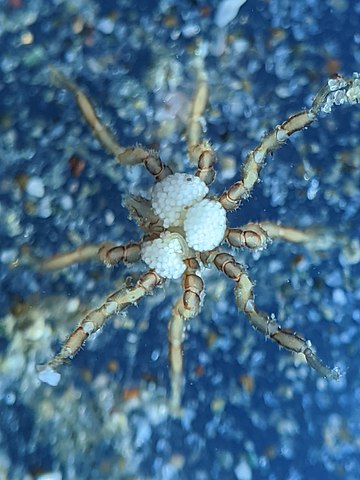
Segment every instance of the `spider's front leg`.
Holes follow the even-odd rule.
[[[62,364],[66,363],[76,355],[89,336],[93,334],[103,326],[108,318],[113,316],[124,310],[129,306],[135,304],[143,297],[152,293],[155,288],[162,284],[163,280],[154,270],[150,270],[141,276],[135,285],[124,287],[108,296],[103,304],[99,307],[89,312],[82,320],[76,329],[70,335],[65,342],[59,353],[46,364],[39,366],[39,379],[44,382],[54,386],[57,385],[60,379],[60,374],[56,371]]]
[[[206,255],[205,261],[213,263],[217,269],[235,282],[235,299],[238,309],[245,313],[253,327],[265,336],[270,338],[281,346],[292,352],[303,354],[308,364],[314,369],[323,377],[336,380],[340,377],[340,373],[337,368],[333,369],[326,366],[315,353],[310,342],[298,334],[287,329],[281,328],[274,318],[257,309],[254,300],[253,285],[243,266],[237,262],[232,256],[226,253],[215,251]]]
[[[195,258],[185,259],[186,269],[183,275],[183,287],[184,291],[182,296],[176,303],[173,308],[168,327],[169,349],[170,374],[171,386],[171,395],[170,404],[171,410],[174,415],[179,415],[181,406],[181,398],[184,380],[183,375],[183,353],[182,349],[185,333],[185,322],[199,313],[201,305],[204,289],[204,284],[198,273],[200,268],[199,264]]]
[[[115,158],[120,164],[127,165],[132,165],[143,164],[147,171],[158,181],[162,180],[172,173],[171,169],[161,161],[159,154],[156,151],[144,148],[138,145],[133,147],[125,147],[119,144],[109,128],[101,121],[89,99],[76,83],[67,78],[64,74],[54,67],[50,65],[50,73],[55,83],[69,91],[74,97],[78,107],[83,117],[91,129],[94,135],[107,152]]]
[[[291,116],[281,124],[277,126],[263,138],[256,148],[248,153],[243,164],[240,180],[235,183],[219,197],[219,201],[226,210],[230,211],[236,209],[244,199],[248,198],[259,178],[260,171],[263,168],[266,156],[285,144],[289,137],[296,132],[304,129],[312,123],[320,112],[329,113],[333,105],[339,105],[343,103],[355,104],[360,102],[360,78],[358,73],[354,73],[352,78],[345,79],[339,75],[334,79],[330,79],[327,84],[322,87],[315,96],[310,109],[299,112]]]
[[[215,177],[214,163],[216,162],[216,155],[209,142],[205,140],[201,139],[203,128],[205,121],[203,116],[205,111],[208,99],[208,81],[203,60],[198,57],[195,66],[197,79],[195,91],[191,102],[186,135],[188,155],[191,163],[198,166],[195,173],[206,185],[210,185],[213,181]]]

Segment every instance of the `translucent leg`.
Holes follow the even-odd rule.
[[[179,415],[181,411],[181,399],[184,381],[183,374],[183,353],[182,348],[185,332],[185,321],[199,314],[204,287],[203,281],[197,272],[199,269],[199,265],[195,258],[185,260],[187,267],[183,275],[183,285],[184,291],[182,297],[178,300],[173,308],[168,327],[169,349],[170,374],[171,384],[171,395],[170,404],[171,410],[174,415]]]
[[[208,185],[212,183],[215,177],[215,173],[214,164],[216,160],[215,154],[209,142],[202,139],[202,134],[204,122],[203,115],[206,108],[208,97],[208,84],[207,77],[202,60],[198,59],[196,66],[197,76],[197,80],[195,92],[191,104],[186,136],[187,138],[188,153],[191,163],[197,165],[197,169],[195,175],[198,176]]]

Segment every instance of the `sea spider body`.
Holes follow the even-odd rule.
[[[186,322],[199,313],[203,302],[205,287],[202,277],[202,269],[212,265],[235,283],[235,301],[239,310],[245,313],[251,325],[264,335],[290,351],[302,354],[309,365],[325,378],[336,379],[340,376],[339,370],[329,368],[318,358],[310,342],[297,333],[281,328],[274,317],[258,310],[255,303],[252,282],[244,266],[221,246],[225,243],[235,248],[262,249],[272,240],[279,239],[297,243],[316,242],[315,232],[278,225],[271,222],[249,223],[239,228],[227,227],[226,213],[239,207],[243,200],[248,198],[257,181],[267,155],[283,145],[292,134],[311,124],[320,112],[329,113],[333,105],[358,103],[360,99],[360,79],[358,74],[347,80],[340,76],[330,80],[316,95],[310,108],[291,116],[265,136],[256,148],[247,155],[243,164],[240,179],[219,196],[211,195],[209,187],[215,176],[215,154],[210,144],[202,139],[202,118],[207,102],[208,92],[207,79],[201,59],[197,64],[197,85],[191,105],[186,136],[189,159],[196,167],[194,174],[173,173],[161,160],[158,152],[138,146],[122,147],[106,126],[101,122],[89,100],[79,87],[56,69],[51,68],[55,81],[72,93],[84,118],[103,147],[122,165],[143,164],[146,170],[154,177],[155,183],[149,199],[131,194],[125,200],[125,205],[143,233],[141,241],[118,245],[107,242],[100,244],[82,246],[71,252],[54,256],[40,263],[42,270],[50,270],[97,257],[108,267],[122,263],[130,264],[142,260],[149,269],[132,285],[126,285],[106,298],[101,306],[87,314],[66,341],[59,353],[45,365],[40,367],[39,378],[45,382],[55,386],[59,381],[58,367],[74,356],[89,336],[101,328],[107,319],[139,301],[169,279],[181,279],[183,292],[173,307],[168,326],[170,374],[171,382],[171,409],[176,414],[180,413],[183,384],[183,354],[182,349]]]

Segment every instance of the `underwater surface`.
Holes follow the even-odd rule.
[[[61,372],[60,384],[54,388],[39,381],[36,366],[49,360],[89,308],[95,308],[110,293],[146,269],[145,264],[107,269],[97,260],[48,273],[38,270],[38,259],[88,243],[109,240],[120,243],[139,239],[139,231],[122,204],[126,195],[148,192],[154,181],[142,166],[127,168],[116,164],[102,149],[83,120],[70,94],[52,82],[48,65],[54,65],[81,86],[96,105],[98,113],[124,146],[139,144],[160,150],[162,160],[181,172],[193,171],[187,160],[184,136],[187,112],[196,83],[192,63],[195,56],[203,57],[209,81],[209,101],[204,128],[217,156],[217,177],[211,188],[216,195],[239,179],[242,160],[269,129],[310,104],[317,90],[337,71],[348,77],[360,64],[360,1],[343,0],[199,1],[81,0],[0,0],[0,479],[70,480],[75,479],[247,480],[358,479],[360,470],[360,377],[359,373],[360,287],[360,173],[359,106],[340,106],[291,138],[287,144],[269,157],[251,198],[228,217],[230,226],[241,226],[249,221],[271,220],[300,228],[321,227],[331,240],[328,245],[302,245],[275,241],[262,252],[232,251],[246,267],[255,284],[256,303],[262,310],[275,315],[280,324],[306,336],[327,365],[339,368],[343,376],[336,382],[320,378],[306,363],[253,330],[242,312],[236,310],[232,282],[215,270],[205,271],[206,295],[201,314],[190,322],[184,347],[185,381],[182,418],[172,418],[166,405],[169,394],[167,323],[172,307],[181,290],[180,281],[169,281],[161,290],[110,321]]]

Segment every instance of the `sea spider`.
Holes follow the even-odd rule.
[[[248,198],[257,182],[267,154],[282,146],[293,133],[303,129],[312,123],[320,112],[329,113],[332,106],[344,103],[358,103],[360,98],[360,75],[355,73],[351,79],[345,79],[338,75],[321,88],[315,97],[310,108],[293,115],[262,138],[258,146],[247,155],[243,164],[240,179],[218,197],[209,195],[209,186],[215,178],[215,154],[209,142],[202,140],[202,117],[207,103],[208,91],[207,78],[201,60],[197,66],[197,83],[190,110],[186,137],[189,159],[197,168],[194,174],[173,173],[161,160],[158,152],[138,145],[131,147],[122,147],[107,127],[101,122],[89,100],[79,87],[55,68],[50,68],[56,82],[73,94],[83,117],[102,146],[122,165],[142,164],[155,180],[150,199],[129,194],[125,202],[131,216],[143,231],[142,241],[118,245],[107,243],[82,246],[71,252],[54,256],[42,262],[41,269],[48,270],[65,267],[73,263],[97,257],[107,266],[135,263],[142,260],[149,269],[140,276],[135,284],[124,286],[106,298],[102,305],[88,313],[68,338],[58,354],[40,368],[39,379],[52,385],[59,383],[60,375],[56,370],[75,355],[88,337],[100,329],[108,318],[117,314],[151,293],[168,279],[181,279],[183,293],[173,307],[168,327],[171,398],[170,402],[173,413],[180,411],[183,384],[183,358],[182,349],[186,322],[200,312],[204,296],[204,284],[201,274],[203,268],[213,265],[235,283],[235,301],[238,309],[244,312],[253,328],[288,350],[303,355],[308,364],[323,377],[337,380],[340,371],[325,366],[316,354],[310,342],[298,334],[280,326],[274,317],[258,310],[254,301],[253,284],[244,266],[236,261],[234,257],[219,246],[225,243],[235,248],[262,249],[270,240],[279,239],[297,243],[311,241],[315,233],[267,222],[249,223],[239,228],[228,228],[226,222],[226,213],[238,208],[244,199]]]

